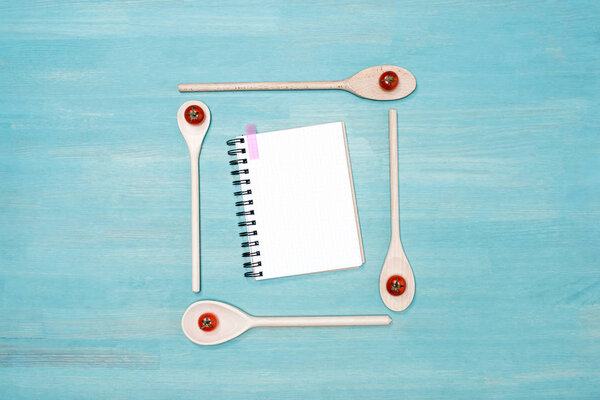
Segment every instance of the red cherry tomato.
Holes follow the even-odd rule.
[[[184,113],[185,118],[187,122],[194,125],[199,124],[204,120],[205,116],[205,114],[201,107],[194,105],[190,105],[192,106],[187,107]]]
[[[398,275],[394,275],[389,278],[386,285],[387,290],[391,295],[395,296],[399,296],[405,292],[406,288],[406,281],[402,276]]]
[[[379,84],[381,88],[385,90],[390,91],[396,88],[398,84],[398,76],[395,72],[391,71],[386,71],[380,76],[379,80]]]
[[[204,313],[199,317],[198,321],[198,325],[201,330],[206,331],[211,331],[215,329],[218,325],[218,319],[215,314],[211,313]]]

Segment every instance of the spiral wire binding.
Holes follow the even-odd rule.
[[[251,251],[246,251],[242,253],[242,257],[254,259],[256,257],[260,256],[260,251],[255,248],[259,245],[259,240],[251,240],[253,236],[258,236],[257,230],[248,228],[256,225],[256,220],[250,220],[246,218],[243,222],[238,222],[238,227],[247,229],[239,234],[240,237],[251,239],[241,243],[241,247],[246,248],[252,248]],[[245,168],[241,168],[231,171],[231,175],[239,179],[233,180],[233,186],[250,185],[250,179],[242,178],[242,175],[249,175],[249,169]],[[237,158],[228,162],[230,166],[236,166],[244,164],[249,164],[247,158],[239,158],[239,155],[247,153],[244,148],[236,148],[228,150],[229,155]],[[243,267],[251,270],[244,273],[244,277],[258,277],[263,276],[263,271],[255,271],[256,268],[262,265],[261,261],[249,261],[243,263]],[[247,210],[248,206],[253,205],[253,199],[235,201],[235,205],[239,207],[244,207],[244,210],[236,212],[236,216],[241,217],[245,217],[255,215],[254,210]],[[236,146],[236,144],[245,142],[245,138],[235,138],[227,141],[227,146]],[[252,194],[252,189],[247,189],[234,192],[234,196],[247,196]]]

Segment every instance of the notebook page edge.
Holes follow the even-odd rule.
[[[340,121],[342,126],[346,156],[349,177],[354,209],[357,232],[361,256],[361,264],[357,266],[351,268],[357,268],[365,264],[365,258],[362,237],[356,199],[355,189],[353,181],[353,175],[352,171],[347,138],[346,130],[344,121]]]

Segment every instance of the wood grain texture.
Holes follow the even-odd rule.
[[[379,280],[379,293],[384,304],[391,310],[398,312],[402,311],[409,307],[414,298],[415,292],[415,281],[414,274],[404,251],[401,240],[399,218],[399,191],[398,168],[398,128],[397,111],[391,108],[388,113],[389,147],[390,215],[390,220],[391,233],[388,250],[381,269]],[[388,281],[394,277],[398,280],[398,276],[404,280],[402,284],[403,289],[397,296],[388,291]]]
[[[191,241],[192,287],[193,292],[197,293],[201,290],[200,267],[200,212],[199,195],[200,191],[199,186],[199,157],[204,139],[210,126],[211,117],[209,108],[203,103],[199,101],[187,101],[180,106],[177,115],[177,121],[178,127],[187,145],[190,157],[190,172],[191,180],[190,184],[191,192]],[[203,118],[201,123],[193,125],[188,123],[185,116],[187,108],[193,106],[197,106],[203,113]]]
[[[250,329],[262,327],[296,327],[373,326],[389,325],[392,321],[388,315],[376,315],[362,316],[358,315],[346,316],[253,316],[228,303],[217,301],[205,300],[196,302],[189,306],[184,313],[181,320],[181,328],[188,339],[197,345],[208,346],[218,345],[234,339],[243,334]],[[202,330],[198,329],[199,322],[207,312],[216,315],[214,330]]]
[[[380,65],[367,68],[344,80],[330,81],[286,82],[243,82],[178,84],[178,91],[183,92],[241,91],[288,90],[321,90],[336,89],[349,91],[357,96],[373,100],[397,100],[406,97],[416,89],[416,78],[406,69],[392,65]],[[379,80],[382,74],[390,71],[396,73],[398,77],[398,86],[393,90],[389,91],[382,89],[379,85]]]
[[[598,273],[600,226],[600,97],[599,3],[595,1],[434,1],[426,2],[182,2],[3,2],[0,11],[0,397],[13,399],[192,398],[210,391],[213,399],[246,398],[382,398],[400,395],[410,398],[596,398],[600,397],[600,279]],[[258,282],[244,279],[225,141],[253,122],[260,131],[345,120],[366,261],[361,269]],[[387,109],[399,110],[400,233],[420,288],[411,306],[386,327],[253,329],[234,341],[212,348],[200,348],[187,340],[179,327],[182,312],[200,298],[228,301],[255,315],[387,314],[376,285],[390,236]],[[350,76],[368,65],[403,65],[418,78],[418,89],[404,100],[383,103],[361,99],[341,91],[323,91],[178,94],[179,82],[330,80]],[[200,155],[202,294],[190,292],[189,155],[175,119],[178,107],[187,100],[201,100],[209,106],[213,118]]]

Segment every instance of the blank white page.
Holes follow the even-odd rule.
[[[246,217],[247,222],[256,221],[256,225],[248,226],[247,231],[256,231],[256,236],[248,237],[248,241],[258,240],[258,246],[250,248],[251,252],[259,251],[260,255],[252,257],[252,262],[261,264],[253,268],[255,272],[263,272],[256,280],[358,267],[364,263],[364,258],[345,131],[343,121],[299,128],[259,133],[255,135],[258,151],[258,159],[250,159],[248,152],[237,156],[249,160],[239,167],[248,169],[248,174],[239,177],[249,179],[251,183],[242,186],[242,190],[250,189],[252,193],[243,197],[245,201],[252,200],[252,204],[244,206],[246,211],[254,210],[254,214]],[[247,149],[247,140],[236,147]]]

